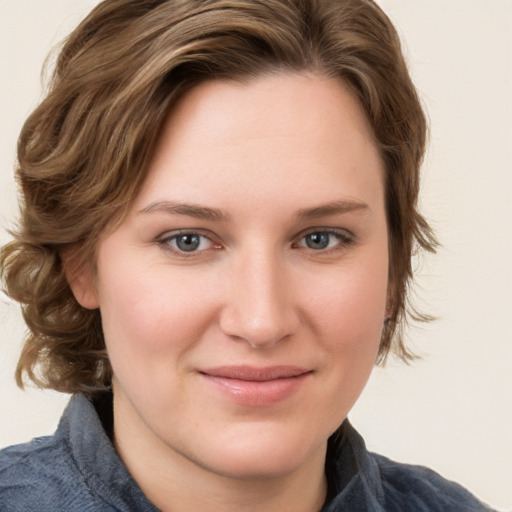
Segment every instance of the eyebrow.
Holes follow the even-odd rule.
[[[140,210],[139,213],[144,214],[157,212],[164,213],[171,215],[179,215],[188,216],[204,220],[228,222],[231,218],[227,213],[219,209],[193,204],[170,201],[157,201]],[[299,221],[305,221],[312,220],[323,217],[335,216],[357,211],[363,211],[371,209],[366,203],[356,200],[342,200],[331,202],[313,207],[299,210],[295,216]]]
[[[156,212],[160,212],[172,215],[183,215],[205,220],[216,221],[221,221],[225,222],[229,221],[229,215],[226,213],[218,209],[192,204],[169,201],[159,201],[150,204],[150,205],[142,209],[139,213],[146,214]]]
[[[331,202],[314,207],[300,210],[297,212],[296,216],[299,221],[303,221],[314,220],[323,217],[327,217],[345,214],[347,213],[359,211],[369,211],[370,207],[364,202],[356,200],[341,200]]]

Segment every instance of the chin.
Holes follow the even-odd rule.
[[[280,432],[258,428],[256,432],[242,434],[231,438],[231,440],[217,438],[215,443],[202,456],[196,452],[196,463],[226,477],[244,480],[264,480],[280,478],[295,472],[302,466],[317,458],[324,460],[327,442],[322,439],[316,440],[308,439],[289,432]]]
[[[222,460],[208,468],[218,474],[222,475],[227,478],[241,480],[273,480],[285,477],[295,472],[302,464],[302,458],[297,456],[297,449],[294,454],[287,454],[272,452],[267,453],[257,450],[258,454],[238,454],[228,453]]]

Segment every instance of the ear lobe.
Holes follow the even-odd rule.
[[[66,278],[75,298],[80,305],[87,309],[95,309],[99,308],[99,301],[94,279],[89,266],[80,265],[78,262],[76,247],[68,247],[60,252],[63,268]]]

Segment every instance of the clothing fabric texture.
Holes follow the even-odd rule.
[[[92,400],[80,395],[73,396],[64,413],[54,436],[38,438],[29,443],[10,447],[0,451],[0,510],[4,512],[61,512],[65,511],[94,512],[157,512],[157,508],[147,499],[118,456],[111,441],[112,425],[112,394],[100,393]],[[479,512],[491,510],[458,484],[446,480],[427,468],[400,464],[367,451],[363,439],[346,420],[337,433],[329,439],[326,463],[326,473],[328,481],[328,496],[321,512],[423,512]]]

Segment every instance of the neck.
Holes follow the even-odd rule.
[[[167,472],[159,472],[154,465],[151,471],[136,472],[135,478],[150,501],[162,512],[190,512],[200,510],[204,512],[238,512],[242,510],[248,512],[281,512],[285,510],[293,510],[299,512],[319,511],[322,507],[326,494],[326,482],[323,474],[317,479],[304,478],[304,475],[298,474],[280,478],[266,479],[237,480],[227,477],[206,475],[194,470],[184,472],[181,464],[181,471],[176,472],[167,468]]]

